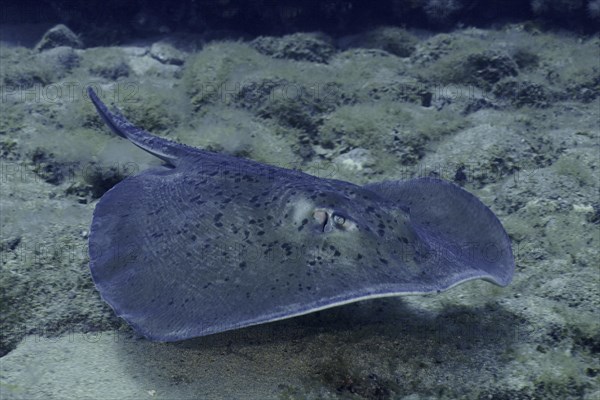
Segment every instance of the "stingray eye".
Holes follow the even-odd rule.
[[[331,217],[333,218],[333,222],[337,225],[342,226],[346,221],[345,217],[342,216],[338,214],[335,214]]]
[[[345,216],[341,214],[333,213],[331,217],[331,221],[336,228],[342,231],[346,231],[346,232],[359,230],[357,224],[352,219]]]

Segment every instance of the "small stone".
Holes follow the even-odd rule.
[[[594,208],[592,205],[586,204],[573,204],[573,210],[578,213],[584,213],[584,214],[588,213],[592,213],[594,212]]]
[[[361,148],[356,148],[335,158],[333,162],[337,163],[346,168],[353,171],[361,171],[367,169],[375,164],[371,155],[369,151],[365,149]]]
[[[141,57],[147,54],[149,50],[147,47],[133,46],[123,46],[122,45],[121,50],[125,55],[133,57]]]
[[[161,63],[160,61],[148,54],[144,56],[140,57],[134,57],[130,58],[128,64],[134,74],[140,76],[147,74],[151,71],[161,76],[173,76],[180,70],[180,66]]]
[[[162,42],[158,42],[153,44],[150,50],[151,57],[155,59],[164,64],[175,65],[183,65],[185,58],[184,53],[178,50],[171,45],[167,43]]]
[[[42,51],[63,46],[74,48],[82,48],[83,44],[77,35],[64,25],[63,24],[59,24],[47,31],[35,48],[36,51]]]

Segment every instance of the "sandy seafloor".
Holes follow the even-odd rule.
[[[514,24],[495,30],[464,29],[448,33],[407,32],[395,27],[339,39],[307,34],[246,40],[210,40],[202,36],[169,35],[108,48],[51,47],[42,51],[5,41],[0,48],[3,93],[0,128],[1,200],[1,399],[596,399],[600,398],[599,144],[600,38],[539,30],[535,25]],[[89,83],[97,84],[107,102],[118,105],[131,120],[150,131],[187,144],[358,183],[432,175],[453,181],[476,195],[496,213],[511,237],[517,266],[513,282],[504,289],[483,281],[471,281],[440,294],[366,301],[287,320],[170,344],[153,343],[139,337],[102,301],[89,276],[87,237],[94,207],[102,194],[126,175],[159,163],[154,158],[107,131],[81,91]],[[216,96],[213,87],[229,88]]]

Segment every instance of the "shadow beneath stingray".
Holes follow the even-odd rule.
[[[352,376],[354,382],[369,382],[372,372],[355,368],[369,360],[387,371],[383,373],[391,377],[399,364],[418,374],[426,373],[446,380],[459,370],[482,376],[479,370],[485,363],[491,371],[508,362],[501,356],[517,341],[525,339],[521,333],[525,323],[502,307],[486,305],[480,307],[448,306],[435,313],[410,307],[398,297],[358,302],[290,319],[173,343],[154,343],[141,339],[119,341],[116,350],[121,363],[138,379],[142,376],[150,382],[161,382],[166,386],[178,385],[178,390],[188,390],[192,393],[207,393],[214,389],[209,382],[219,374],[221,385],[231,387],[230,395],[237,395],[241,384],[254,385],[258,379],[266,390],[280,390],[283,382],[285,387],[325,386],[334,391],[340,388],[347,376]],[[402,386],[387,380],[385,391],[403,392]],[[429,365],[424,373],[423,364]]]
[[[292,340],[306,340],[316,335],[342,333],[346,335],[354,333],[366,333],[395,341],[408,339],[430,343],[434,342],[450,344],[466,347],[475,342],[482,344],[489,343],[496,346],[501,342],[510,344],[523,335],[521,323],[517,316],[496,305],[485,305],[477,307],[451,305],[444,307],[438,314],[409,307],[401,298],[387,298],[362,301],[328,309],[297,317],[220,333],[167,344],[177,348],[194,348],[198,349],[223,345],[247,345],[271,343],[276,344],[286,343]]]

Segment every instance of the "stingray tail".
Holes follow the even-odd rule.
[[[118,111],[110,111],[106,105],[102,102],[92,88],[88,87],[87,92],[98,113],[112,131],[131,142],[137,146],[173,166],[177,165],[179,160],[186,154],[192,149],[187,146],[156,136],[136,126],[129,121]]]

